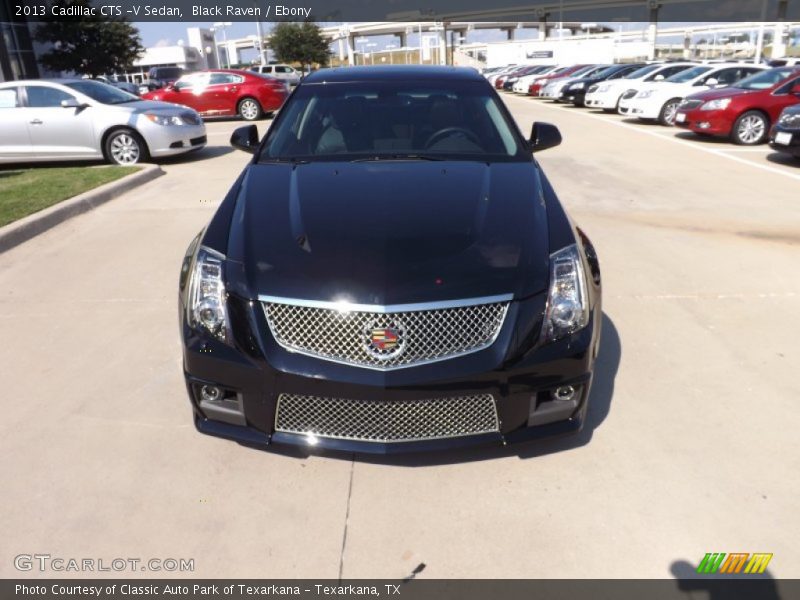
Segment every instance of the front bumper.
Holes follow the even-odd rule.
[[[600,302],[596,302],[588,326],[570,337],[539,347],[509,362],[504,352],[515,335],[514,319],[510,318],[494,345],[470,355],[389,372],[378,372],[295,354],[280,347],[272,337],[258,303],[230,299],[232,329],[260,333],[256,336],[245,332],[238,336],[235,348],[182,325],[185,379],[198,431],[255,446],[294,446],[376,454],[389,454],[438,450],[485,444],[507,444],[581,430],[585,416],[600,332]],[[411,441],[370,441],[276,430],[278,399],[282,394],[378,403],[405,402],[489,394],[494,398],[499,426],[496,431],[452,437],[442,436]],[[199,393],[204,384],[225,390],[219,402],[208,402]],[[576,393],[570,400],[554,399],[554,389],[571,385]],[[531,304],[518,310],[544,309],[542,296],[518,304]]]
[[[721,110],[703,111],[698,108],[690,110],[678,110],[674,125],[681,128],[690,130],[697,133],[719,136],[728,136],[733,126],[733,120],[729,118],[726,112]]]
[[[635,99],[623,100],[620,101],[618,112],[625,116],[636,117],[642,119],[654,119],[658,118],[660,110],[660,105],[656,106],[655,103],[648,101],[640,101]]]
[[[585,104],[587,107],[594,108],[611,109],[616,108],[617,102],[619,96],[611,93],[600,93],[596,92],[585,95]]]
[[[769,145],[773,150],[790,154],[796,157],[800,158],[800,130],[796,129],[789,129],[776,124],[770,132]]]
[[[154,157],[162,157],[181,154],[203,148],[207,143],[206,129],[203,123],[196,125],[165,126],[150,123],[146,126],[140,126],[139,130],[147,144],[150,155]]]

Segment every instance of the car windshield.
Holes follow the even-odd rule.
[[[703,66],[700,66],[692,68],[680,72],[665,79],[666,82],[681,83],[688,82],[711,70],[713,67]]]
[[[789,68],[777,68],[762,71],[745,78],[734,84],[734,87],[747,90],[759,90],[768,89],[783,81],[794,73],[800,73],[800,71]]]
[[[607,77],[617,72],[621,68],[617,65],[613,65],[608,67],[593,75],[592,77],[601,78]]]
[[[639,69],[637,69],[626,75],[621,79],[637,79],[645,76],[654,71],[663,67],[663,65],[655,64],[657,65],[648,65]]]
[[[382,80],[325,84],[302,85],[284,108],[270,130],[260,161],[376,160],[387,159],[510,161],[530,160],[530,156],[506,112],[486,83],[478,81],[434,81]]]
[[[66,83],[67,86],[103,104],[120,104],[130,102],[139,101],[140,98],[111,85],[96,81],[86,80]]]
[[[573,72],[570,76],[576,78],[584,75],[592,71],[596,68],[594,65],[587,65]]]

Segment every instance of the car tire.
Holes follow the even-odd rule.
[[[126,166],[136,164],[140,162],[146,161],[149,157],[147,146],[143,139],[135,130],[127,129],[118,129],[110,133],[106,138],[104,146],[104,153],[107,160],[113,164]]]
[[[260,119],[263,114],[263,110],[257,99],[247,97],[240,100],[237,107],[237,111],[240,117],[246,121],[254,121]]]
[[[677,112],[681,99],[679,98],[674,98],[669,100],[663,105],[659,114],[658,120],[662,125],[669,126],[673,126]]]
[[[731,138],[734,143],[740,145],[756,145],[765,141],[769,130],[769,122],[767,117],[759,111],[753,110],[744,113],[737,118],[731,130]]]

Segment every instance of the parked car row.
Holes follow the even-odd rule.
[[[713,62],[701,63],[689,61],[599,65],[584,64],[549,66],[515,65],[497,69],[484,75],[497,89],[620,114],[644,121],[656,121],[666,126],[677,126],[702,135],[724,137],[739,145],[753,145],[768,142],[773,149],[800,157],[800,63],[790,60],[769,65],[733,62]]]

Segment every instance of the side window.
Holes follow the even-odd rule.
[[[795,78],[788,81],[788,82],[782,85],[773,92],[773,94],[789,94],[794,86],[800,84],[800,78]]]
[[[211,73],[209,80],[209,85],[215,85],[230,84],[230,76],[224,73]]]
[[[45,108],[60,107],[63,100],[71,100],[76,99],[72,95],[55,88],[40,86],[26,86],[27,100],[27,105],[32,108]]]
[[[174,87],[178,89],[183,89],[193,87],[194,83],[194,78],[190,76],[188,77],[184,77],[175,82]]]
[[[18,90],[17,88],[9,88],[0,90],[0,109],[7,108],[15,108],[20,107],[20,100]]]
[[[289,67],[283,66],[278,66],[280,67],[276,67],[276,72],[281,73],[288,73],[291,71]]]
[[[730,85],[742,78],[743,74],[743,70],[740,68],[724,69],[718,73],[717,78],[720,85]]]
[[[203,74],[202,73],[182,77],[175,83],[175,87],[178,89],[201,87],[208,85],[208,74]]]
[[[664,78],[666,78],[676,74],[688,68],[685,66],[674,66],[663,70],[660,74],[663,74]]]

